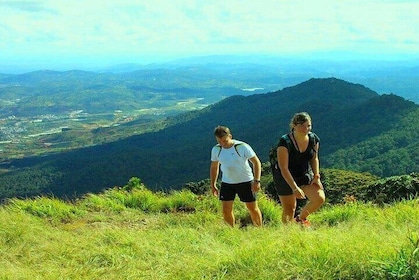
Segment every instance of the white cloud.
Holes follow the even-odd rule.
[[[98,1],[90,0],[36,0],[32,1],[0,1],[0,35],[2,39],[0,45],[4,57],[29,56],[29,52],[39,56],[67,55],[76,56],[138,56],[150,54],[157,55],[235,53],[277,53],[336,50],[385,52],[389,51],[419,53],[419,21],[418,17],[419,1],[345,0],[330,0],[308,1],[304,0],[260,1],[231,0],[227,1],[159,0],[151,1],[121,0],[117,1],[109,0]]]

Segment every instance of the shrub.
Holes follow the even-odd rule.
[[[348,197],[352,197],[356,200],[362,197],[365,188],[370,184],[377,181],[379,177],[372,175],[368,173],[359,173],[350,171],[331,169],[324,169],[321,174],[322,178],[322,182],[326,193],[326,198],[328,203],[335,204],[339,204],[344,202]]]
[[[368,186],[363,193],[362,192],[360,198],[365,201],[370,201],[379,204],[387,203],[391,203],[405,199],[411,199],[417,197],[419,193],[419,173],[413,173],[409,175],[394,176],[382,179],[375,182]]]
[[[161,200],[159,207],[160,211],[165,212],[180,212],[178,211],[187,212],[195,212],[197,205],[198,198],[195,194],[188,190],[182,190],[180,191],[175,191],[163,198]]]
[[[191,182],[187,183],[182,186],[182,189],[186,189],[197,195],[203,195],[209,192],[210,188],[210,181],[209,179],[205,179],[197,182]]]
[[[133,189],[137,189],[142,190],[146,189],[146,188],[140,179],[136,177],[133,177],[128,181],[127,185],[123,186],[122,189],[128,191],[132,191]]]

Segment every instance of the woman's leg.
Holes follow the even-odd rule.
[[[301,211],[300,216],[301,219],[306,219],[308,215],[318,210],[325,201],[325,195],[324,190],[317,186],[317,185],[311,184],[313,185],[307,185],[302,187],[303,190],[308,200],[307,204],[305,205]]]
[[[282,207],[282,222],[285,224],[289,222],[294,220],[294,214],[296,207],[296,199],[295,195],[291,194],[293,195],[281,195],[279,196]]]

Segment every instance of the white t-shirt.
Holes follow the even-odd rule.
[[[234,184],[251,181],[254,178],[253,173],[248,160],[256,155],[252,148],[246,143],[238,140],[233,140],[234,145],[230,148],[227,149],[223,148],[218,144],[213,147],[211,151],[211,161],[217,161],[220,163],[220,167],[222,174],[222,182]]]

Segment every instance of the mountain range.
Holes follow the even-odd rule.
[[[112,73],[128,73],[141,70],[142,71],[162,69],[177,71],[182,69],[197,70],[205,75],[211,74],[208,78],[222,77],[239,80],[244,84],[255,83],[264,86],[266,91],[282,89],[305,81],[313,77],[320,78],[334,77],[355,83],[359,83],[373,89],[380,94],[388,94],[393,93],[419,104],[419,61],[417,57],[408,57],[396,59],[391,57],[373,58],[354,58],[342,52],[333,54],[340,59],[331,59],[320,53],[314,56],[298,57],[281,56],[245,55],[215,55],[184,58],[161,64],[142,65],[133,63],[113,66],[105,69],[98,69],[99,72]]]
[[[125,110],[142,109],[152,104],[157,107],[167,104],[169,100],[179,100],[191,98],[200,98],[197,105],[207,105],[233,95],[247,95],[255,93],[264,93],[296,85],[313,77],[320,78],[334,77],[355,83],[359,83],[373,89],[380,94],[394,94],[419,104],[419,59],[392,60],[384,58],[380,60],[367,59],[359,60],[332,60],[319,57],[315,58],[296,58],[268,56],[206,56],[187,58],[159,64],[142,65],[133,63],[113,66],[105,69],[98,69],[94,72],[81,70],[59,71],[42,70],[18,74],[0,74],[0,105],[2,99],[19,100],[19,106],[0,106],[0,117],[11,114],[28,116],[70,110],[83,110],[90,113],[101,113],[117,110]]]
[[[165,120],[164,129],[133,136],[114,142],[55,154],[17,159],[1,165],[0,188],[3,198],[18,195],[32,195],[40,193],[52,193],[59,196],[71,196],[100,191],[108,187],[124,185],[131,177],[139,177],[151,190],[178,189],[187,182],[209,178],[210,149],[215,143],[213,132],[214,126],[223,125],[230,127],[234,138],[248,142],[264,162],[268,159],[268,151],[281,135],[288,132],[290,119],[295,112],[306,111],[313,117],[313,131],[321,138],[320,157],[322,168],[338,168],[370,173],[380,176],[388,176],[406,174],[419,171],[419,126],[419,106],[413,102],[393,94],[380,94],[362,85],[335,78],[312,78],[299,84],[276,91],[245,96],[241,95],[231,96],[205,108],[169,117]]]

